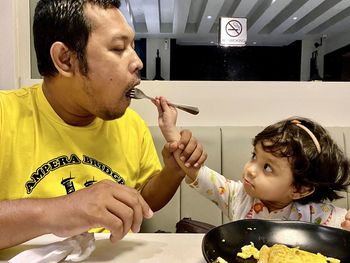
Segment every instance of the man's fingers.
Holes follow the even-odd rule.
[[[207,154],[206,152],[202,152],[202,154],[198,160],[197,160],[193,166],[197,168],[198,167],[199,167],[205,162],[207,158]]]
[[[186,129],[181,131],[180,132],[181,137],[179,143],[179,148],[183,150],[185,149],[185,145],[187,145],[190,141],[192,138],[192,132],[189,130]]]
[[[196,139],[192,137],[186,146],[183,150],[181,154],[180,158],[186,165],[188,168],[188,165],[193,165],[200,157],[203,151],[202,146],[201,144],[198,144]]]
[[[187,159],[185,162],[185,166],[188,167],[193,166],[198,161],[202,154],[202,150],[201,145],[197,145],[197,147]]]
[[[203,150],[203,146],[199,143],[198,142],[195,137],[192,137],[192,135],[191,131],[187,130],[183,130],[182,132],[181,130],[181,139],[180,139],[178,148],[183,150],[180,156],[180,160],[184,163],[186,167],[198,167],[202,165],[205,161],[207,159],[207,155]]]
[[[123,227],[123,223],[121,219],[114,215],[110,213],[111,214],[107,214],[105,218],[106,223],[102,225],[104,226],[103,227],[109,230],[111,234],[110,239],[113,243],[117,241],[122,239],[126,234]]]
[[[142,216],[148,219],[152,217],[153,216],[153,212],[149,205],[147,203],[141,195],[142,194],[138,194],[139,202],[141,205],[142,212]]]
[[[140,216],[140,210],[138,213],[137,209],[131,207],[119,201],[118,202],[114,201],[113,200],[113,204],[110,204],[107,208],[111,215],[115,216],[115,221],[113,222],[108,222],[110,226],[117,228],[113,231],[116,232],[116,229],[120,229],[120,233],[117,235],[126,235],[129,231],[131,229],[136,217]],[[121,225],[120,225],[118,221],[121,221]],[[135,228],[133,231],[135,230],[136,233],[136,229]]]
[[[174,141],[176,142],[167,142],[164,146],[162,151],[162,155],[165,157],[168,157],[179,148],[178,146],[178,142]]]
[[[149,206],[140,194],[135,190],[125,186],[123,187],[125,191],[117,191],[114,195],[115,199],[116,199],[128,207],[119,211],[113,210],[113,213],[122,218],[122,221],[125,222],[123,226],[127,228],[127,232],[130,228],[134,232],[139,232],[142,222],[144,217],[148,218],[154,215]]]

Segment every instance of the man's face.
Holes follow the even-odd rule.
[[[130,98],[126,97],[126,92],[140,82],[138,71],[144,66],[134,50],[134,33],[119,10],[115,8],[103,9],[88,4],[85,8],[85,13],[92,25],[92,31],[90,35],[86,49],[86,55],[88,67],[88,72],[86,76],[81,75],[83,84],[81,92],[83,97],[82,106],[91,114],[106,120],[109,120],[121,117],[130,103]]]

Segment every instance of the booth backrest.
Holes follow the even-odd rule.
[[[234,126],[224,126],[220,127],[208,126],[195,126],[191,127],[180,127],[180,129],[190,129],[195,137],[203,144],[205,150],[208,154],[208,158],[206,162],[207,166],[219,172],[229,179],[239,180],[244,164],[248,161],[251,156],[252,149],[252,140],[257,133],[263,129],[263,127],[255,126],[246,127]],[[176,223],[182,218],[186,217],[216,225],[220,225],[229,221],[214,204],[194,191],[183,182],[170,202],[163,208],[154,215],[152,219],[145,220],[141,228],[141,232],[155,232],[159,230],[170,232],[175,232],[176,228]],[[327,127],[332,137],[344,151],[346,154],[350,153],[350,127]],[[161,153],[165,141],[158,127],[152,125],[150,128],[160,159],[162,160]],[[342,193],[345,198],[336,201],[335,205],[349,209],[349,196],[347,192]]]

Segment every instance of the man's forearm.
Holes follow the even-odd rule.
[[[47,233],[45,227],[43,227],[42,220],[46,213],[43,210],[39,199],[20,199],[22,200],[4,201],[0,201],[0,249],[7,248],[24,242],[36,237]]]
[[[152,177],[146,184],[142,190],[141,194],[153,211],[157,211],[163,207],[169,202],[176,192],[180,184],[185,176],[185,173],[181,169],[177,170],[172,170],[164,167],[162,171]]]

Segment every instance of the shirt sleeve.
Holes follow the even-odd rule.
[[[241,183],[226,178],[222,175],[211,169],[203,165],[198,172],[197,180],[188,185],[204,196],[210,200],[218,206],[226,216],[232,220],[234,216],[234,206],[237,201],[237,197],[241,191],[242,187]]]

